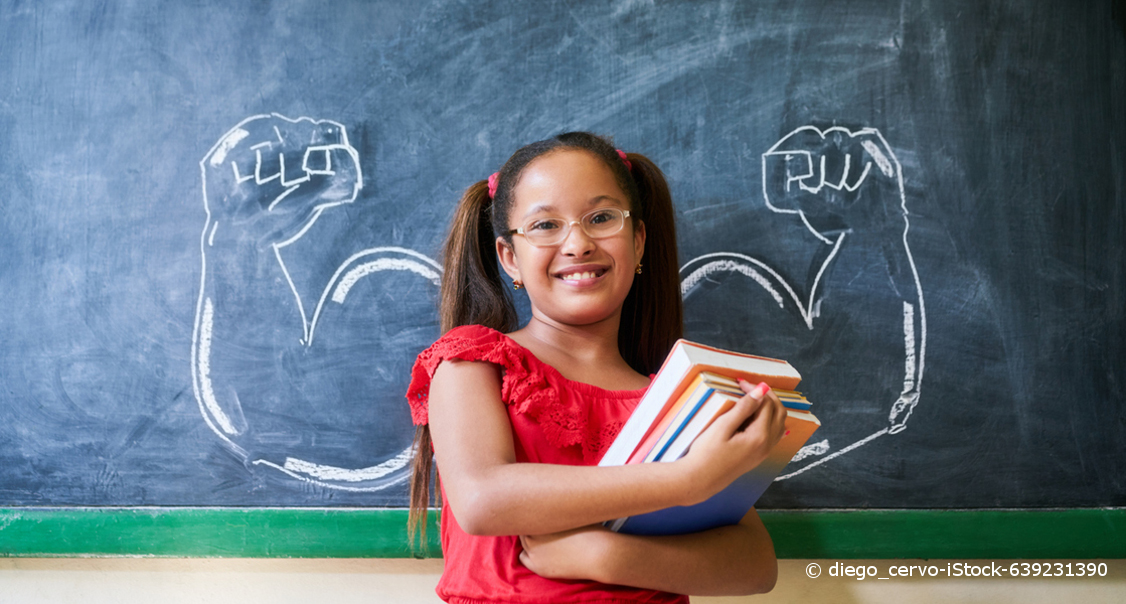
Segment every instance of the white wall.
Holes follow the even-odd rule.
[[[411,604],[440,602],[432,591],[441,571],[442,560],[362,560],[142,559],[11,559],[0,559],[0,604],[54,604],[68,601],[85,604],[220,603],[256,604],[319,603]],[[1101,578],[976,578],[879,579],[832,578],[827,571],[834,561],[782,560],[778,587],[768,595],[751,598],[692,598],[695,604],[779,603],[811,604],[864,602],[910,604],[962,602],[1019,603],[1079,602],[1086,604],[1126,602],[1126,560],[1107,560],[1108,576]],[[929,564],[945,567],[947,561],[900,561],[878,560],[841,562],[876,566],[881,576],[887,576],[890,565]],[[806,575],[806,566],[813,561],[821,566],[821,575],[813,580]]]

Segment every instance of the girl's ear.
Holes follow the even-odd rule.
[[[503,237],[496,237],[496,250],[498,259],[502,267],[512,280],[520,280],[520,274],[514,251],[508,243]]]
[[[645,225],[643,221],[638,220],[634,229],[634,240],[635,252],[638,262],[640,262],[644,254],[646,235]]]

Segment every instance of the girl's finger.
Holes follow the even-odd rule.
[[[747,394],[740,399],[740,403],[746,402],[750,411],[743,417],[743,421],[738,426],[737,431],[743,430],[752,423],[757,421],[765,406],[769,401],[771,396],[774,396],[768,385],[764,383],[760,383],[756,386],[752,386],[747,382],[743,380],[739,380],[740,386]]]
[[[761,404],[761,399],[753,397],[751,392],[737,400],[733,407],[716,418],[708,431],[715,430],[717,434],[722,434],[723,441],[729,438],[734,434],[740,431],[743,427],[755,414]]]
[[[788,413],[778,397],[774,396],[771,402],[774,412],[774,416],[772,417],[771,434],[774,438],[774,443],[776,443],[785,435],[785,427]]]
[[[766,414],[767,416],[764,422],[764,432],[767,437],[772,439],[779,431],[780,427],[784,426],[786,417],[786,410],[780,399],[774,391],[771,390],[766,392],[762,405],[758,413],[759,415]],[[775,438],[772,442],[777,443]]]
[[[751,399],[760,404],[770,396],[774,396],[770,388],[765,382],[761,382],[757,385],[753,386],[747,381],[740,379],[738,382],[740,387]]]
[[[733,407],[716,418],[714,422],[717,431],[724,435],[725,439],[738,432],[741,428],[754,414],[757,410],[758,402],[745,396],[736,401]]]
[[[762,394],[770,391],[770,387],[764,382],[754,385],[747,381],[741,378],[736,381],[745,394],[752,394],[759,390],[760,394],[755,398],[762,398]]]
[[[787,417],[787,412],[784,406],[779,403],[776,408],[776,413],[771,426],[775,429],[774,433],[780,437],[784,430]]]

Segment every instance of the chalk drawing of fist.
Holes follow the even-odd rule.
[[[356,214],[343,207],[355,203],[364,183],[358,152],[349,142],[345,127],[334,121],[272,115],[248,117],[221,137],[200,163],[206,219],[201,237],[202,270],[192,349],[192,374],[195,396],[208,427],[249,467],[260,467],[327,488],[357,491],[377,491],[406,480],[410,452],[410,421],[402,399],[411,351],[437,336],[437,327],[426,324],[416,307],[428,308],[442,271],[434,261],[412,250],[394,247],[365,247],[349,226]]]
[[[876,129],[862,129],[854,133],[839,126],[823,131],[810,125],[798,129],[785,136],[762,155],[762,178],[764,202],[775,212],[797,215],[816,236],[828,243],[843,231],[869,231],[886,228],[899,218],[905,209],[901,192],[902,175],[895,155]]]
[[[870,442],[873,438],[902,431],[919,400],[926,340],[926,325],[922,290],[907,239],[909,226],[901,165],[879,130],[805,126],[788,133],[761,155],[763,201],[772,212],[794,216],[818,242],[804,284],[791,283],[775,265],[753,256],[731,252],[709,253],[687,262],[681,269],[682,292],[687,300],[700,285],[721,272],[746,276],[765,290],[776,305],[796,314],[812,334],[817,328],[825,295],[827,270],[843,257],[865,253],[864,263],[883,267],[893,290],[890,298],[901,300],[901,315],[889,320],[888,315],[866,316],[860,321],[867,325],[886,323],[880,330],[884,333],[902,333],[901,384],[886,384],[898,394],[888,410],[887,423],[857,441],[854,434],[830,445],[828,439],[805,447],[795,458],[791,470],[804,459],[807,465],[787,475],[791,476]],[[875,312],[870,308],[849,308],[842,311],[857,316]],[[884,367],[890,359],[873,356],[868,365]],[[829,370],[834,359],[819,359],[819,366]]]

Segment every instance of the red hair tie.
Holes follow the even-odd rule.
[[[628,160],[627,155],[623,150],[617,149],[617,153],[627,168],[627,170],[632,171],[632,163]]]
[[[488,194],[491,200],[495,197],[499,179],[499,172],[495,172],[488,177]]]

